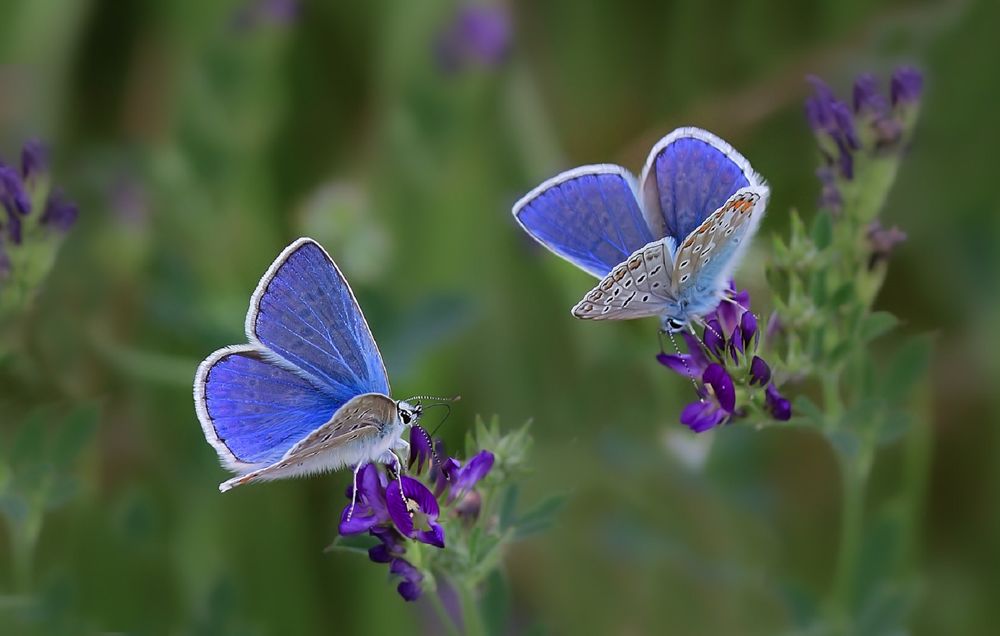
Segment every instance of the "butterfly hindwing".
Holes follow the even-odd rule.
[[[309,380],[266,359],[266,355],[254,346],[244,345],[221,349],[210,356],[200,365],[195,378],[194,395],[196,409],[206,437],[216,450],[223,464],[232,471],[245,472],[277,461],[294,445],[313,430],[327,422],[343,402],[321,390]]]
[[[655,239],[645,221],[636,196],[635,177],[619,166],[605,164],[578,168],[565,172],[541,184],[514,205],[513,214],[522,227],[533,237],[550,250],[598,278],[606,276],[615,265],[623,262],[638,249]]]
[[[688,127],[673,131],[654,146],[648,158],[640,180],[644,215],[654,237],[673,236],[679,243],[700,225],[708,215],[719,208],[740,188],[762,185],[763,181],[752,169],[748,161],[725,141],[704,130]]]
[[[389,384],[381,356],[363,315],[348,284],[326,251],[312,239],[302,238],[289,245],[274,262],[260,282],[252,298],[246,321],[247,338],[276,356],[278,361],[304,375],[342,402],[362,393],[389,393]]]
[[[717,294],[725,285],[762,220],[766,206],[769,193],[766,185],[740,189],[690,234],[678,248],[673,267],[673,294],[678,298],[697,304],[709,303],[713,305],[718,301]]]
[[[225,491],[237,486],[256,481],[270,480],[293,476],[299,476],[326,470],[333,470],[372,459],[373,449],[384,436],[385,429],[398,421],[398,408],[395,402],[387,396],[378,394],[365,394],[353,398],[336,411],[333,417],[303,438],[287,451],[281,459],[267,466],[234,478],[220,485],[220,490]]]
[[[629,319],[657,315],[663,308],[671,288],[671,277],[673,266],[673,239],[669,237],[648,244],[636,251],[624,262],[617,266],[573,308],[572,312],[577,318],[598,320],[607,319]]]

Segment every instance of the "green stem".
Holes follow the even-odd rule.
[[[855,595],[855,586],[861,546],[864,521],[864,507],[867,482],[874,454],[873,440],[865,436],[859,439],[861,446],[853,453],[838,451],[839,466],[841,471],[842,493],[842,508],[840,524],[840,534],[832,597],[833,608],[836,621],[848,633],[854,611]]]
[[[824,411],[826,418],[826,431],[834,430],[839,427],[841,415],[843,410],[840,393],[840,384],[839,371],[831,369],[821,377],[821,383]]]
[[[476,600],[474,587],[462,581],[457,587],[461,602],[464,627],[464,633],[468,636],[485,636],[487,632]]]
[[[441,623],[447,631],[447,633],[456,636],[460,635],[461,631],[453,618],[447,610],[443,602],[437,593],[427,595]]]
[[[930,409],[928,383],[926,377],[921,385],[913,393],[915,404],[913,408],[914,418],[909,427],[904,442],[904,460],[902,480],[903,493],[908,521],[904,525],[905,531],[902,551],[904,568],[918,562],[920,538],[919,531],[925,498],[927,480],[932,452],[932,432],[929,415]]]

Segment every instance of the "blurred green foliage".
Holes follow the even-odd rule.
[[[811,210],[819,189],[813,174],[813,141],[801,115],[805,73],[821,73],[843,92],[854,73],[913,62],[926,70],[928,86],[914,146],[882,216],[911,237],[894,256],[879,306],[904,319],[904,330],[939,330],[931,381],[917,397],[934,415],[933,459],[910,565],[917,602],[909,622],[915,634],[994,632],[1000,554],[1000,438],[998,294],[1000,211],[993,186],[1000,79],[988,54],[1000,16],[996,1],[640,2],[510,4],[514,45],[505,64],[448,74],[436,67],[432,43],[454,10],[448,2],[303,3],[293,22],[233,23],[245,2],[69,0],[5,0],[0,6],[0,154],[9,160],[31,135],[51,141],[58,178],[82,209],[44,290],[23,320],[3,328],[10,348],[0,354],[0,455],[10,457],[18,431],[39,427],[56,449],[83,406],[97,402],[95,430],[79,456],[58,465],[76,484],[44,518],[27,583],[18,582],[15,552],[0,552],[0,632],[9,633],[117,632],[135,634],[412,633],[430,613],[401,603],[381,570],[350,555],[322,553],[334,536],[347,474],[216,492],[224,474],[202,436],[191,402],[191,379],[199,359],[221,345],[239,342],[249,294],[274,255],[292,238],[309,232],[341,260],[385,356],[396,394],[463,394],[441,434],[457,445],[479,414],[500,413],[508,424],[534,418],[533,473],[524,480],[521,499],[538,503],[553,493],[572,493],[555,526],[520,543],[505,565],[513,631],[535,626],[552,633],[788,634],[807,624],[832,577],[840,492],[835,462],[823,442],[806,431],[725,429],[690,444],[675,417],[691,388],[655,363],[655,324],[595,324],[572,320],[567,311],[589,286],[589,278],[532,245],[513,225],[508,208],[522,193],[563,168],[608,160],[637,169],[652,142],[679,124],[700,125],[731,141],[771,183],[773,194],[763,233],[787,230],[789,208]],[[873,498],[909,464],[891,448],[873,476]],[[739,281],[761,290],[766,236],[749,256]],[[17,522],[0,531],[3,546],[17,543]],[[870,633],[892,620],[872,615]]]

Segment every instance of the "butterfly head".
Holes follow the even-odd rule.
[[[423,412],[423,408],[419,402],[415,402],[411,403],[400,399],[397,403],[400,421],[404,426],[409,427],[417,424]]]
[[[661,320],[661,327],[664,332],[670,334],[675,334],[684,330],[687,325],[687,321],[671,315],[664,315]]]

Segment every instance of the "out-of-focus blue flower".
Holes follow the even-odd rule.
[[[441,69],[447,72],[456,72],[475,65],[490,67],[498,66],[506,60],[509,51],[512,31],[509,15],[503,7],[493,6],[470,5],[459,8],[448,25],[437,37],[434,47],[437,62]]]
[[[60,190],[55,190],[49,197],[46,203],[45,209],[40,219],[40,223],[63,233],[68,232],[75,222],[78,216],[78,207],[72,202],[68,201]]]
[[[668,354],[662,352],[656,356],[659,362],[676,373],[694,379],[699,400],[688,404],[681,412],[680,421],[695,432],[703,432],[746,414],[746,408],[737,403],[743,399],[753,401],[755,393],[766,387],[776,393],[770,367],[758,353],[760,334],[757,317],[750,311],[750,296],[746,290],[737,291],[731,281],[726,300],[721,301],[713,312],[705,316],[705,327],[701,341],[695,334],[685,332],[683,336],[689,352],[683,354]],[[768,409],[777,420],[776,411]]]

